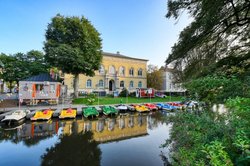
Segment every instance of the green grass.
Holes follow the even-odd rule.
[[[149,103],[151,101],[152,103],[155,102],[163,102],[176,101],[180,101],[182,97],[171,97],[170,99],[169,95],[167,98],[161,98],[157,97],[153,98],[152,97],[150,101],[150,98],[144,98],[128,97],[129,98],[123,97],[115,97],[117,98],[111,97],[100,97],[99,100],[99,105],[117,104],[120,104],[121,102],[126,104],[127,103]],[[87,99],[89,98],[78,98],[73,100],[73,104],[88,104]],[[91,104],[93,105],[98,105],[98,98],[95,98],[95,102]]]

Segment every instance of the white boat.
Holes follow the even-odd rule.
[[[10,123],[14,122],[12,123],[18,122],[25,119],[26,115],[31,112],[28,110],[17,110],[15,111],[10,114],[5,116],[5,118],[0,121],[5,123],[7,122]]]
[[[118,109],[120,111],[127,111],[128,109],[128,107],[127,106],[123,104],[118,104],[120,105],[116,105],[116,109]]]

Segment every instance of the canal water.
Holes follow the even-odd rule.
[[[164,165],[165,161],[168,156],[168,149],[159,147],[169,138],[170,125],[165,123],[164,119],[166,114],[159,112],[155,112],[147,114],[126,114],[115,117],[103,117],[92,120],[80,118],[72,120],[67,120],[63,121],[55,119],[45,122],[26,122],[22,125],[11,128],[5,126],[1,126],[0,131],[0,166],[11,166],[13,165],[18,166],[23,165],[27,166],[44,165],[67,165],[71,166],[76,165],[98,166],[96,165],[109,166],[157,166]]]

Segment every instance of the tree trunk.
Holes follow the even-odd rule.
[[[73,83],[74,89],[74,97],[77,98],[78,98],[78,94],[79,84],[79,74],[75,74],[74,77],[74,85]]]
[[[13,89],[12,85],[12,81],[9,82],[9,88],[11,94],[12,92],[12,87]]]

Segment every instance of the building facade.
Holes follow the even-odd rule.
[[[167,67],[160,69],[162,70],[162,74],[163,80],[162,89],[160,90],[167,92],[184,92],[187,91],[183,88],[182,87],[180,83],[175,83],[174,80],[174,69],[172,69]]]
[[[81,74],[79,77],[79,92],[90,93],[94,91],[106,91],[109,95],[115,91],[120,91],[124,88],[126,88],[130,91],[134,91],[137,88],[147,88],[147,83],[146,74],[147,62],[148,60],[130,57],[122,55],[118,52],[117,54],[107,53],[104,52],[102,62],[100,67],[98,71],[95,71],[95,76],[91,77]],[[74,77],[70,74],[64,74],[64,84],[67,85],[68,93],[73,93],[73,81]]]

